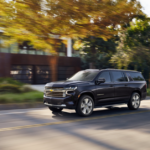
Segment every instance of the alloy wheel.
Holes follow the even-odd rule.
[[[139,107],[140,103],[140,99],[139,94],[138,96],[137,94],[133,96],[132,101],[132,105],[135,109]]]
[[[91,113],[93,106],[91,105],[93,105],[92,101],[88,98],[86,98],[82,101],[81,106],[81,110],[84,115],[87,115]]]

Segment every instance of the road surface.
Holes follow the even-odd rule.
[[[122,105],[114,108],[110,110],[103,108],[99,109],[95,109],[94,113],[89,117],[84,118],[76,115],[74,110],[65,110],[60,113],[52,113],[47,107],[36,109],[9,110],[4,111],[0,111],[0,150],[150,150],[150,100],[142,101],[140,109],[136,111],[132,111],[127,109],[126,105]]]

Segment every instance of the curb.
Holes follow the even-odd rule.
[[[41,108],[46,106],[44,104],[40,102],[41,103],[23,103],[19,104],[15,103],[11,104],[0,104],[0,110],[5,110],[18,109],[22,109],[35,108]]]

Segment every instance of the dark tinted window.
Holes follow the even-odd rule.
[[[116,71],[112,71],[113,79],[114,82],[125,82],[126,81],[125,77],[124,77],[122,72]]]
[[[11,69],[10,73],[12,78],[15,80],[17,80],[21,82],[32,84],[33,76],[33,66],[21,65],[13,65],[11,68]]]
[[[126,73],[127,77],[128,75],[129,81],[133,81],[133,80],[130,74],[128,73]]]
[[[111,82],[110,76],[109,72],[102,72],[98,78],[98,79],[103,78],[104,78],[106,83],[109,82]]]
[[[51,70],[50,66],[36,66],[36,83],[39,84],[44,84],[51,81]]]
[[[125,81],[129,81],[128,80],[127,76],[124,72],[123,75],[125,79]]]
[[[141,73],[137,72],[131,72],[129,73],[131,77],[134,81],[144,81],[144,79]]]

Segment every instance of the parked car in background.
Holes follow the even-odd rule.
[[[137,110],[140,106],[141,100],[144,100],[146,97],[147,85],[145,80],[141,73],[136,71],[123,70],[113,69],[106,69],[102,70],[94,69],[89,69],[87,70],[79,71],[74,75],[70,78],[65,81],[60,81],[48,83],[45,85],[44,100],[44,104],[49,107],[51,111],[60,111],[63,109],[75,109],[77,113],[82,116],[88,116],[92,114],[94,108],[99,107],[105,107],[109,108],[117,104],[127,104],[128,108],[132,110]]]

